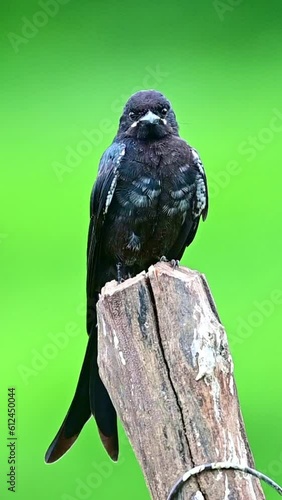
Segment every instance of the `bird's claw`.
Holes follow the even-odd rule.
[[[160,262],[164,262],[168,263],[169,262],[172,268],[175,269],[179,267],[179,260],[175,259],[170,260],[170,261],[164,256],[163,255],[160,259]]]
[[[160,262],[168,262],[168,260],[165,256],[161,256],[160,258]]]

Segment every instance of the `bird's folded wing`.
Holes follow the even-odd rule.
[[[208,211],[208,190],[206,177],[203,165],[199,156],[195,149],[191,148],[191,154],[189,164],[182,169],[182,171],[186,172],[186,181],[189,188],[189,195],[190,199],[189,208],[186,213],[186,216],[183,222],[182,228],[176,241],[171,249],[167,257],[169,260],[174,259],[180,260],[184,252],[186,247],[190,245],[196,234],[201,216],[204,221],[206,219]]]
[[[119,175],[119,165],[125,153],[125,147],[123,143],[118,143],[114,142],[105,152],[100,161],[99,168],[98,177],[91,193],[90,210],[90,222],[88,235],[87,256],[87,294],[88,310],[92,309],[97,300],[96,296],[101,284],[97,278],[97,264],[101,265],[100,259],[102,236],[104,222],[115,191]]]

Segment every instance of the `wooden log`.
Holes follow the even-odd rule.
[[[153,499],[165,500],[172,486],[183,473],[194,466],[209,462],[230,461],[253,467],[254,463],[246,435],[233,374],[233,362],[229,351],[226,334],[216,310],[215,304],[204,276],[198,272],[182,267],[173,270],[170,264],[159,263],[139,275],[119,285],[115,282],[108,283],[103,289],[97,306],[99,350],[98,361],[101,377],[109,393],[142,468],[145,478]],[[178,494],[177,499],[206,500],[261,500],[265,498],[258,480],[250,476],[232,471],[202,473],[187,483]]]

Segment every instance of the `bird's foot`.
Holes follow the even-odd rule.
[[[160,262],[168,262],[168,260],[165,256],[161,256],[160,258]]]
[[[179,267],[179,260],[172,259],[170,262],[171,265],[174,270]]]
[[[175,269],[179,267],[179,260],[175,259],[170,260],[170,261],[164,256],[163,255],[160,259],[160,262],[164,262],[168,263],[169,262],[172,268]]]

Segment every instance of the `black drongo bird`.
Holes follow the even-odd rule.
[[[182,257],[185,249],[194,239],[200,218],[206,219],[208,208],[208,196],[205,172],[197,151],[180,138],[175,115],[170,103],[160,92],[149,90],[137,92],[127,102],[120,120],[118,132],[111,145],[102,156],[97,179],[92,190],[90,206],[90,221],[87,254],[87,329],[89,337],[86,352],[74,397],[63,423],[46,454],[48,464],[60,458],[74,443],[87,420],[93,415],[96,421],[102,442],[111,458],[116,461],[118,457],[118,441],[116,413],[108,394],[100,378],[97,363],[97,337],[96,304],[101,287],[111,279],[121,280],[137,274],[165,256],[168,260],[177,261]]]

